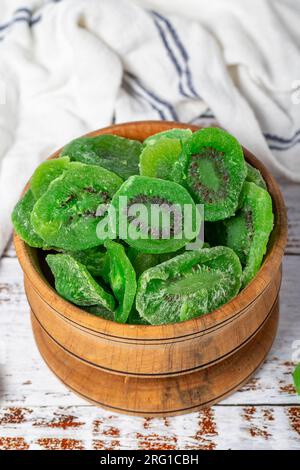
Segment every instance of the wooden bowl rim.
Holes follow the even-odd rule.
[[[60,315],[81,327],[109,336],[122,338],[135,339],[139,341],[176,338],[193,335],[205,330],[218,327],[233,320],[235,316],[248,308],[269,284],[275,271],[279,269],[282,259],[287,239],[287,222],[286,209],[280,189],[276,181],[263,164],[250,152],[243,147],[246,160],[260,170],[266,182],[273,201],[273,208],[275,219],[273,231],[274,239],[272,246],[268,250],[263,263],[260,269],[252,281],[233,299],[215,311],[186,321],[163,325],[134,325],[122,324],[92,315],[60,297],[37,268],[33,255],[36,250],[25,243],[18,235],[14,234],[16,252],[23,271],[30,281],[36,293]],[[113,125],[84,135],[89,136],[94,136],[102,134],[112,133],[125,136],[129,133],[131,139],[136,132],[141,131],[150,135],[158,132],[176,127],[189,128],[194,131],[202,127],[173,121],[137,121]],[[48,158],[56,158],[62,149],[59,149]],[[29,182],[24,190],[28,188]]]

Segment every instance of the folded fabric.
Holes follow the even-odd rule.
[[[54,150],[76,136],[114,122],[150,119],[176,120],[205,126],[217,123],[236,136],[242,144],[258,156],[274,173],[283,175],[294,181],[300,181],[300,160],[297,154],[300,144],[300,94],[297,89],[300,85],[300,29],[300,4],[291,0],[226,0],[175,0],[162,2],[157,0],[66,0],[56,1],[26,0],[2,0],[0,15],[0,255],[9,239],[11,232],[10,213],[24,185],[39,162],[45,158]]]

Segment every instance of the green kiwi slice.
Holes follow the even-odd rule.
[[[266,190],[267,190],[267,186],[266,183],[259,170],[254,167],[247,162],[246,161],[247,170],[246,181],[255,183],[258,186]]]
[[[156,144],[159,140],[164,139],[176,139],[180,141],[184,141],[188,139],[192,136],[192,132],[191,129],[174,128],[169,130],[160,132],[150,136],[144,140],[144,144],[147,145],[151,145]]]
[[[172,172],[174,164],[177,161],[182,150],[182,146],[180,140],[173,139],[161,138],[152,144],[145,146],[140,156],[140,174],[143,176],[155,177],[163,179],[171,179]]]
[[[78,161],[86,164],[97,165],[112,171],[118,175],[123,179],[126,179],[130,176],[139,173],[139,157],[142,151],[143,147],[142,143],[136,140],[132,140],[115,135],[107,134],[94,137],[82,137],[74,140],[64,147],[60,155],[67,156],[73,161]]]
[[[107,252],[108,265],[104,273],[104,278],[110,285],[115,296],[119,303],[114,316],[115,321],[122,323],[126,323],[127,320],[134,303],[136,292],[136,274],[132,265],[126,254],[123,246],[122,245],[111,240],[106,240],[105,245]]]
[[[141,317],[153,325],[172,323],[187,320],[211,312],[227,302],[237,294],[241,285],[242,268],[238,256],[228,247],[215,247],[192,251],[188,251],[144,272],[139,279],[136,300],[136,307]]]
[[[97,246],[85,250],[75,251],[65,251],[64,253],[70,255],[77,261],[84,265],[93,277],[100,277],[102,276],[105,263],[106,251],[103,246]]]
[[[16,232],[20,237],[25,242],[32,247],[41,248],[45,245],[44,241],[35,231],[31,222],[31,214],[36,201],[31,190],[29,189],[18,202],[15,207],[12,213],[12,220],[14,228]]]
[[[262,188],[251,182],[245,182],[243,188],[241,196],[241,208],[235,216],[223,222],[223,226],[221,230],[223,233],[223,238],[227,246],[231,247],[238,255],[244,268],[243,271],[242,286],[245,287],[252,279],[260,268],[264,256],[266,252],[269,237],[273,228],[274,218],[272,208],[272,199],[268,192]]]
[[[204,204],[204,216],[205,220],[210,221],[222,220],[231,216],[235,213],[239,201],[239,197],[247,172],[246,164],[244,158],[242,147],[236,139],[225,131],[218,128],[206,128],[195,132],[192,137],[183,146],[183,151],[180,155],[178,162],[175,163],[173,173],[173,179],[186,187],[197,203]]]
[[[79,306],[84,306],[99,305],[113,312],[115,301],[113,296],[102,288],[93,278],[84,265],[75,260],[72,256],[64,254],[50,254],[45,258],[55,278],[55,288],[60,295],[67,300]]]
[[[100,205],[109,203],[113,195],[121,185],[122,181],[117,175],[101,167],[90,165],[81,165],[65,172],[51,183],[47,191],[36,203],[32,211],[31,220],[34,230],[46,241],[48,245],[72,251],[83,250],[103,244],[104,240],[99,239],[96,231],[97,225],[104,215],[98,216],[98,209]]]
[[[30,181],[30,186],[35,199],[38,200],[47,190],[50,183],[59,176],[68,168],[70,161],[68,156],[62,158],[50,160],[47,160],[38,166],[33,175]]]
[[[199,233],[201,221],[195,203],[186,189],[174,182],[143,176],[133,176],[126,180],[112,198],[112,206],[116,220],[111,219],[111,225],[116,225],[117,236],[125,241],[131,246],[144,253],[168,253],[177,251],[184,246]],[[156,220],[153,212],[160,213]],[[139,213],[136,217],[134,213],[135,209]],[[191,229],[187,235],[187,225]],[[126,201],[127,207],[122,206]],[[189,210],[186,216],[185,209]],[[141,210],[136,209],[141,206]]]

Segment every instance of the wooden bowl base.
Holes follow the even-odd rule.
[[[238,389],[247,381],[263,362],[274,340],[276,334],[279,314],[278,298],[271,311],[259,332],[249,342],[223,361],[199,371],[178,376],[155,378],[141,378],[107,373],[70,353],[59,345],[42,327],[33,313],[31,313],[32,325],[36,342],[42,356],[49,367],[66,386],[86,399],[112,411],[143,416],[170,416],[195,411],[218,402]]]

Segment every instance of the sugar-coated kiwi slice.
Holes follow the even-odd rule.
[[[12,220],[14,228],[16,232],[20,237],[25,242],[32,247],[41,248],[45,245],[44,241],[35,231],[32,225],[31,220],[31,214],[36,201],[31,190],[29,189],[18,202],[15,207],[12,213]]]
[[[145,253],[168,253],[177,251],[184,246],[199,233],[201,221],[194,202],[187,190],[178,184],[167,180],[142,176],[133,176],[126,180],[112,198],[112,206],[115,210],[112,217],[116,216],[116,220],[112,219],[111,225],[116,225],[116,231],[119,238],[123,239],[131,246]],[[127,207],[122,206],[126,201]]]
[[[229,301],[238,293],[241,285],[242,268],[238,256],[228,247],[215,247],[192,251],[188,251],[144,272],[139,279],[136,300],[136,307],[141,317],[147,320],[152,325],[171,323],[190,319],[212,311]]]
[[[191,137],[192,133],[191,129],[174,128],[169,130],[160,132],[150,136],[144,140],[144,144],[148,145],[152,145],[154,144],[161,139],[176,139],[182,141],[189,139]]]
[[[212,221],[221,220],[232,216],[236,211],[242,186],[247,174],[247,170],[242,148],[238,141],[234,137],[223,130],[218,128],[206,128],[195,132],[190,140],[185,143],[183,147],[183,151],[180,155],[179,160],[174,166],[173,175],[173,179],[186,187],[197,203],[204,204],[204,216],[205,220]]]
[[[163,179],[172,179],[172,172],[174,164],[177,161],[182,150],[182,146],[180,140],[173,139],[161,138],[152,144],[145,146],[140,156],[140,174],[144,176],[155,177]]]
[[[122,178],[126,179],[130,176],[139,173],[139,157],[143,148],[142,143],[136,140],[132,140],[115,135],[107,134],[94,137],[82,137],[74,140],[64,147],[61,156],[69,156],[72,161],[78,161],[87,164],[98,165],[114,172]]]
[[[265,181],[260,172],[260,171],[247,162],[246,161],[247,170],[246,181],[255,183],[258,186],[266,190],[267,190],[267,186]]]
[[[93,277],[102,277],[105,261],[106,253],[106,249],[102,246],[97,246],[85,250],[73,251],[65,251],[65,253],[70,255],[77,261],[84,265]]]
[[[117,175],[99,166],[87,165],[81,165],[65,172],[51,183],[47,191],[36,203],[32,211],[31,220],[35,231],[51,246],[73,251],[82,250],[103,244],[104,240],[99,239],[96,231],[97,225],[104,215],[98,215],[97,211],[100,205],[109,203],[113,195],[121,185],[122,181]]]
[[[114,311],[115,302],[114,297],[97,283],[84,265],[75,260],[72,256],[64,254],[50,254],[45,258],[55,278],[55,288],[60,295],[67,300],[79,306],[84,306],[99,305],[111,311]]]
[[[47,190],[50,183],[59,176],[68,168],[70,161],[68,156],[61,158],[57,159],[47,160],[38,166],[33,175],[30,181],[30,186],[35,199],[39,199]]]
[[[114,316],[115,321],[122,323],[126,323],[127,320],[134,303],[136,292],[136,274],[130,261],[125,252],[124,247],[120,244],[111,240],[108,240],[104,243],[107,250],[108,267],[104,271],[104,278],[110,285],[115,296],[119,303]]]
[[[273,228],[274,218],[272,208],[272,200],[270,194],[262,188],[251,182],[245,182],[243,188],[241,196],[241,208],[235,216],[223,222],[220,231],[227,246],[231,247],[238,255],[244,267],[242,283],[243,287],[247,285],[255,275],[259,269],[266,251],[270,234]]]

